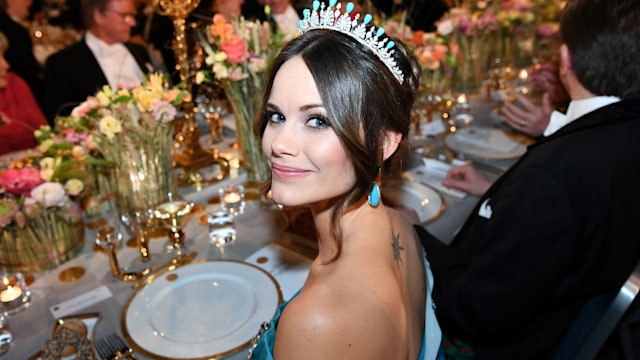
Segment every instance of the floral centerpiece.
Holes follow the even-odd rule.
[[[450,60],[454,65],[454,71],[452,85],[454,89],[464,91],[478,89],[488,67],[489,58],[492,50],[491,41],[497,29],[496,17],[491,13],[464,7],[465,8],[453,8],[437,22],[437,35],[443,37],[450,48],[455,49],[455,60]]]
[[[189,95],[184,91],[177,88],[169,88],[166,77],[161,74],[151,74],[138,87],[113,89],[106,85],[94,95],[72,110],[71,117],[65,120],[74,122],[76,128],[84,129],[90,133],[97,148],[105,159],[115,163],[116,204],[121,219],[130,226],[141,213],[149,213],[157,205],[167,200],[170,192],[175,192],[175,179],[172,173],[171,153],[173,134],[173,122],[182,103]]]
[[[89,160],[88,156],[82,147],[68,142],[55,143],[48,140],[38,154],[31,153],[23,159],[12,163],[9,169],[0,173],[0,264],[5,267],[23,271],[37,271],[51,268],[73,257],[82,250],[84,243],[84,234],[83,213],[79,203],[86,192],[85,183],[85,167]],[[42,137],[47,128],[35,132]]]
[[[206,62],[211,67],[211,71],[215,80],[220,83],[232,107],[235,116],[236,134],[241,150],[243,164],[249,181],[263,181],[268,178],[269,170],[263,155],[260,144],[253,134],[252,127],[256,109],[262,92],[265,73],[270,63],[282,46],[284,41],[281,33],[273,33],[269,22],[250,21],[240,18],[229,20],[218,14],[213,17],[213,23],[203,38],[202,45],[207,55]]]

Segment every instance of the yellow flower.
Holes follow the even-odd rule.
[[[114,136],[122,131],[122,125],[120,121],[114,117],[109,115],[102,118],[99,122],[99,129],[102,134],[106,135],[109,140],[112,140]]]
[[[101,107],[107,107],[109,106],[111,101],[110,97],[110,93],[109,95],[105,92],[98,92],[96,95],[96,97]]]
[[[133,95],[140,111],[143,112],[150,112],[152,108],[153,103],[158,100],[151,91],[143,88],[137,88],[133,90]]]
[[[78,179],[72,178],[74,179],[70,179],[65,183],[64,187],[68,194],[73,196],[77,196],[78,195],[83,191],[84,187],[84,185],[82,181]]]

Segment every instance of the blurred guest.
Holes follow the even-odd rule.
[[[266,5],[270,7],[270,16],[277,26],[278,30],[282,32],[286,36],[291,37],[298,33],[298,23],[301,18],[301,13],[294,8],[291,0],[260,0]]]
[[[561,119],[564,115],[558,111],[554,113],[554,109],[561,109],[566,110],[566,106],[570,99],[559,77],[558,71],[558,66],[554,64],[544,64],[530,75],[532,90],[535,92],[543,92],[541,105],[535,104],[528,95],[517,94],[515,103],[505,102],[501,110],[508,124],[515,129],[534,137],[550,135],[559,128],[557,119]]]
[[[421,30],[429,32],[436,30],[434,23],[438,20],[449,10],[450,6],[445,0],[372,0],[373,4],[381,16],[388,18],[395,16],[402,17],[401,13],[406,12],[405,18],[405,22],[412,30]]]
[[[103,85],[109,85],[114,88],[121,86],[128,86],[140,83],[145,73],[154,70],[145,47],[138,44],[129,43],[131,28],[136,25],[136,9],[132,0],[83,0],[82,5],[83,20],[88,30],[80,41],[50,56],[45,64],[46,114],[50,119],[58,115],[67,115],[79,103],[85,100],[87,96],[92,95]]]
[[[244,3],[244,0],[214,0],[212,5],[212,9],[214,13],[221,14],[227,19],[237,18],[243,15],[242,12],[242,7]]]
[[[429,258],[434,276],[434,300],[437,316],[447,340],[444,348],[451,357],[474,354],[479,359],[550,359],[580,308],[596,295],[619,290],[640,258],[640,242],[628,238],[636,232],[640,210],[640,122],[640,21],[640,2],[636,0],[574,0],[567,3],[561,19],[560,78],[571,99],[565,115],[557,119],[558,129],[531,145],[519,161],[491,186],[481,179],[476,194],[483,194],[471,215],[447,248],[435,239],[427,240]],[[444,185],[468,191],[479,173],[472,166],[451,169]]]
[[[5,59],[11,64],[11,71],[20,76],[28,84],[40,107],[42,108],[44,104],[44,94],[43,69],[34,56],[32,39],[24,23],[29,17],[29,10],[32,0],[0,0],[0,32],[4,33],[10,44],[5,53]]]
[[[165,15],[159,14],[154,7],[151,0],[140,0],[137,6],[136,26],[132,28],[130,41],[144,46],[148,52],[154,68],[159,71],[166,72],[172,75],[171,79],[175,83],[179,82],[179,76],[176,67],[173,44],[174,38],[174,25],[172,19]]]
[[[0,32],[0,115],[5,123],[0,129],[0,155],[15,151],[32,148],[38,145],[33,132],[41,126],[47,124],[45,117],[35,100],[29,86],[17,75],[9,71],[10,65],[4,56],[9,45],[6,37]]]

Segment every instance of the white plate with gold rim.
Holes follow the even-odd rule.
[[[480,159],[511,159],[520,157],[525,153],[527,148],[533,141],[529,136],[511,131],[507,131],[499,129],[488,128],[468,127],[448,135],[443,139],[446,146],[455,152],[465,154],[473,158]]]
[[[440,217],[446,208],[445,201],[441,193],[427,185],[408,179],[403,178],[399,180],[393,180],[384,184],[382,191],[382,198],[394,205],[401,205],[409,208],[415,211],[420,223],[424,225],[433,221]]]
[[[251,340],[257,333],[262,322],[269,321],[282,301],[282,293],[276,280],[268,273],[256,266],[239,261],[227,260],[219,260],[194,263],[182,267],[156,278],[133,294],[126,304],[122,318],[122,329],[125,337],[135,350],[147,356],[158,359],[187,359],[218,358],[232,354],[249,345]]]

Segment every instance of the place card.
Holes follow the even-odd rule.
[[[104,285],[97,288],[60,303],[51,307],[50,306],[50,311],[54,318],[60,318],[77,312],[82,309],[102,301],[112,296],[111,291]]]

